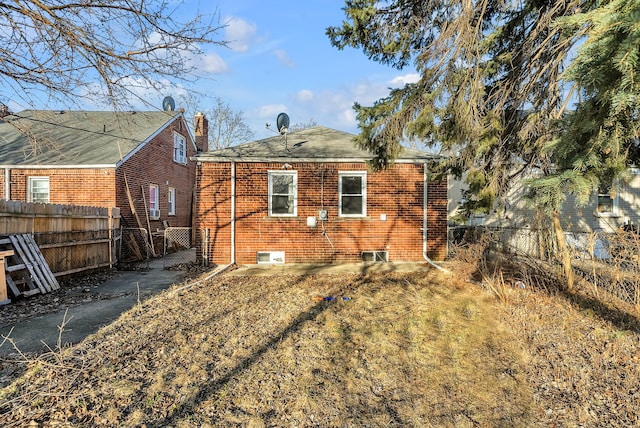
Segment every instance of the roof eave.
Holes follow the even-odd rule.
[[[160,134],[176,120],[184,117],[182,113],[172,116],[161,126],[161,127],[157,129],[150,135],[144,140],[139,143],[135,148],[124,155],[122,157],[116,164],[116,167],[119,167],[123,164],[157,136]],[[191,141],[195,148],[195,142]],[[191,137],[190,133],[187,134]],[[185,123],[186,126],[186,120]]]
[[[361,163],[373,160],[367,157],[353,158],[324,158],[302,157],[298,158],[292,157],[274,157],[270,158],[266,157],[242,157],[220,156],[212,156],[201,155],[191,158],[194,160],[200,162],[223,163],[231,162],[258,163],[282,163],[286,162],[303,163],[345,163],[356,162]],[[421,163],[437,159],[439,157],[429,156],[417,158],[402,158],[394,160],[394,163]]]

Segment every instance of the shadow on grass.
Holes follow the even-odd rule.
[[[561,294],[570,302],[582,310],[590,312],[594,315],[607,322],[619,330],[623,330],[630,331],[636,334],[640,334],[640,322],[637,317],[623,310],[608,305],[600,300],[580,294],[576,292],[562,291]]]
[[[508,260],[499,257],[495,259],[477,264],[471,274],[471,279],[481,282],[487,277],[495,276],[497,272],[505,278],[519,275],[530,278],[536,278],[535,282],[528,283],[527,287],[538,292],[553,295],[561,296],[571,304],[583,311],[588,312],[611,324],[615,328],[632,332],[640,335],[640,321],[630,308],[633,304],[628,301],[618,297],[602,298],[590,295],[589,291],[582,286],[578,286],[572,291],[567,290],[564,279],[554,271],[554,265],[538,260],[527,259],[525,263],[516,258]],[[598,289],[602,290],[604,296],[614,296],[611,285],[604,277],[595,278],[590,272],[574,267],[575,274],[587,283],[596,285]]]
[[[236,366],[223,376],[211,383],[204,386],[203,387],[196,398],[190,402],[185,403],[171,414],[161,420],[152,422],[146,426],[162,427],[174,424],[176,418],[188,415],[195,412],[196,408],[201,402],[205,401],[225,387],[226,384],[259,361],[262,356],[272,349],[285,338],[300,331],[304,324],[310,321],[314,321],[317,317],[329,307],[329,302],[320,301],[306,311],[301,313],[292,321],[290,325],[278,334],[274,334],[271,339],[259,348],[254,351],[252,355],[240,361]]]

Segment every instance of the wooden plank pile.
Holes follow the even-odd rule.
[[[0,252],[5,251],[4,268],[5,279],[8,290],[14,298],[21,297],[28,297],[40,293],[44,294],[56,290],[60,288],[59,283],[51,271],[32,235],[28,234],[20,234],[0,237]],[[4,284],[0,284],[0,287],[4,287]]]

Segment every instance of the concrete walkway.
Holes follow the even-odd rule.
[[[121,271],[108,280],[96,287],[95,291],[103,295],[114,296],[103,300],[95,300],[47,314],[9,325],[0,328],[0,344],[3,340],[2,337],[9,335],[19,350],[26,353],[44,352],[57,347],[59,339],[62,345],[79,343],[87,336],[96,332],[102,327],[114,321],[124,312],[137,304],[138,299],[143,300],[174,284],[180,283],[185,275],[184,271],[164,270],[167,261],[160,258],[149,261],[148,268],[138,271]],[[0,357],[18,353],[13,345],[6,340],[0,347]],[[65,320],[65,310],[67,310],[65,325],[61,337],[59,328]]]

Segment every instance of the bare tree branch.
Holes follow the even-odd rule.
[[[133,78],[141,80],[148,87],[160,88],[159,80],[189,81],[194,78],[194,58],[203,54],[203,45],[226,46],[226,42],[213,39],[222,26],[214,24],[215,16],[196,15],[186,22],[176,20],[174,7],[168,0],[91,0],[69,3],[62,0],[16,0],[10,3],[0,2],[0,81],[17,91],[24,91],[27,99],[29,91],[43,91],[50,97],[72,101],[80,95],[117,103],[129,97],[119,97],[129,92],[128,83]]]

